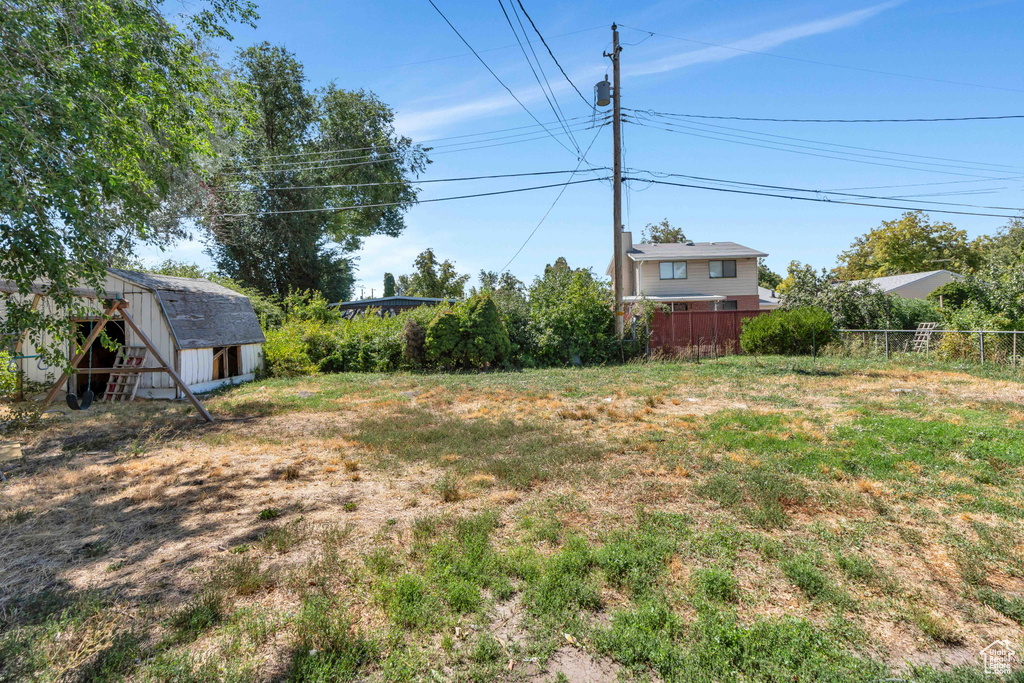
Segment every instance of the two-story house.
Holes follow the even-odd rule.
[[[758,286],[758,258],[768,256],[762,252],[731,242],[632,243],[631,232],[622,232],[624,302],[628,305],[643,298],[670,305],[673,311],[744,310],[755,311],[761,307]],[[610,264],[607,274],[613,277],[613,268]]]

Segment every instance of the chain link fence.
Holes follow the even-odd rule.
[[[835,341],[820,351],[824,354],[852,357],[873,357],[891,360],[931,360],[943,362],[961,362],[981,364],[995,364],[1014,369],[1024,369],[1024,331],[960,330],[837,330]]]

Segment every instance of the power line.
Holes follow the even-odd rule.
[[[566,183],[562,187],[558,194],[540,220],[515,253],[503,267],[499,273],[505,272],[511,263],[515,260],[545,221],[548,216],[554,208],[570,183]],[[584,153],[584,157],[591,149],[600,133],[601,129],[599,128],[596,133],[590,144]],[[581,159],[569,180],[578,172],[579,168],[582,163]]]
[[[501,195],[558,187],[595,182],[601,180],[607,180],[608,176],[603,178],[591,178],[575,181],[522,188],[464,195],[418,200],[414,203],[420,204]],[[327,211],[345,211],[396,206],[408,204],[410,202],[393,202],[385,203],[339,207],[327,207],[312,209],[304,209],[273,211],[266,211],[236,214],[221,214],[220,217],[229,218],[237,218],[253,216],[289,214],[309,213]]]
[[[383,144],[352,148],[335,148],[324,150],[272,155],[254,155],[250,158],[260,159],[267,158],[288,158],[300,156],[319,155],[358,151],[374,150],[388,147],[392,145]],[[413,143],[414,146],[423,146],[431,143],[464,138],[485,136],[512,131],[538,128],[537,124],[526,125],[459,135],[428,139]],[[592,115],[587,115],[567,118],[566,121],[577,121],[585,119],[589,121],[593,119]],[[543,125],[551,125],[557,122],[549,122]]]
[[[255,172],[260,171],[269,173],[278,172],[296,172],[310,170],[320,171],[335,168],[346,168],[370,165],[391,161],[401,157],[382,157],[374,160],[348,164],[330,164],[322,166],[308,167],[291,167],[268,169],[254,168],[249,170]],[[440,155],[454,153],[478,150],[546,139],[549,135],[540,135],[533,137],[496,143],[443,151],[432,153],[435,157]],[[224,175],[238,176],[245,175],[247,171],[228,172]],[[593,128],[589,126],[579,130],[588,130]],[[598,128],[609,124],[601,123]]]
[[[377,159],[383,161],[402,158],[407,152],[398,154],[381,156],[373,153],[360,155],[329,158],[319,158],[272,162],[268,164],[252,164],[234,167],[239,170],[255,169],[265,171],[312,168],[320,168],[315,165],[337,161],[357,161],[367,159]],[[439,148],[460,147],[467,149],[474,149],[473,145],[483,143],[527,137],[539,133],[538,129],[510,135],[455,142],[430,148],[423,151],[431,151],[434,155],[458,150],[433,151]],[[584,120],[570,125],[570,130],[587,130],[592,128],[590,117],[576,117]],[[606,116],[599,123],[604,124],[610,118]]]
[[[526,10],[521,0],[517,0],[519,6],[531,25],[554,62],[558,67],[562,74],[569,83],[588,107],[594,108],[593,103],[586,98],[569,77],[553,53],[553,52],[534,22]]]
[[[562,174],[574,174],[578,172],[579,165],[576,169],[487,175],[464,177],[417,180],[365,183],[299,186],[261,187],[257,187],[250,190],[221,190],[220,193],[242,193],[287,190],[334,189],[413,184],[421,184],[447,182],[473,181],[477,180],[540,176]],[[587,170],[609,170],[609,167],[594,167]]]
[[[567,129],[563,120],[564,115],[554,98],[554,94],[544,73],[531,43],[530,49],[544,78],[543,84],[531,61],[505,8],[503,0],[497,0],[513,34],[520,46],[523,55],[535,80],[540,88],[548,104],[560,125],[572,141],[577,153],[581,152],[579,144]],[[517,14],[517,18],[523,31],[524,37],[526,37],[526,30]],[[513,11],[516,9],[513,4]],[[547,89],[544,88],[547,83]]]
[[[569,152],[574,153],[571,149],[565,145],[544,126],[537,118],[519,99],[511,89],[505,84],[462,35],[432,0],[427,0],[431,5],[468,48],[487,70],[499,83],[529,116],[539,125],[561,146]]]
[[[620,24],[620,26],[644,33],[652,34],[671,39],[750,54],[755,54],[780,59],[848,70],[940,83],[1013,92],[1024,92],[1022,89],[1012,88],[926,77],[838,64],[782,55],[760,51],[680,37],[633,27],[624,26]]]
[[[736,144],[816,157],[839,160],[856,163],[923,172],[964,177],[982,178],[988,180],[993,180],[997,178],[962,172],[944,171],[936,169],[914,167],[845,157],[804,151],[775,146],[731,139],[727,137],[715,137],[722,135],[729,135],[733,137],[744,137],[731,134],[723,134],[719,133],[706,135],[670,128],[665,128],[641,122],[626,119],[629,123],[668,132],[719,141],[724,141]],[[796,145],[788,145],[792,148]],[[843,152],[835,152],[839,155]]]
[[[900,156],[954,162],[960,167],[967,165],[996,167],[1003,169],[1022,170],[1006,164],[999,164],[933,156],[877,149],[796,137],[752,131],[748,129],[697,122],[693,122],[694,125],[710,128],[740,132],[758,136],[803,142],[807,142],[820,145],[880,153],[895,156]],[[673,125],[686,126],[680,123],[673,122]],[[941,166],[949,166],[946,164],[933,164]],[[700,129],[687,128],[691,130],[704,130]],[[998,172],[1006,172],[1005,170],[1001,170]],[[982,170],[992,170],[990,169],[978,169]]]
[[[899,197],[891,197],[849,193],[845,192],[819,190],[777,185],[755,183],[675,173],[661,173],[652,171],[641,170],[637,172],[663,177],[680,177],[694,180],[768,189],[803,192],[821,195],[836,195],[855,198],[879,200],[885,201],[899,199]],[[990,206],[930,200],[926,200],[922,203],[973,208],[1014,211],[1024,211],[1023,207]]]
[[[693,184],[677,183],[667,181],[636,178],[623,178],[630,181],[635,180],[657,184],[712,191],[803,201],[836,204],[914,211],[925,211],[934,213],[1015,219],[1014,215],[973,212],[938,209],[930,209],[914,206],[888,205],[813,197],[805,197],[731,188],[713,187]]]
[[[927,122],[953,122],[995,120],[1024,119],[1024,115],[1002,115],[980,116],[923,118],[855,119],[808,119],[752,117],[712,115],[705,115],[682,113],[660,112],[652,110],[639,110],[631,109],[629,110],[653,115],[664,116],[703,119],[772,122],[820,123],[904,123]]]

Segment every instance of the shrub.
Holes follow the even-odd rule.
[[[0,397],[13,395],[17,387],[17,373],[11,369],[11,364],[10,355],[6,352],[0,351]]]
[[[462,320],[461,338],[458,351],[458,355],[467,366],[482,367],[504,360],[510,351],[509,337],[494,301],[489,295],[479,295],[470,300]]]
[[[611,291],[607,282],[597,280],[592,271],[585,269],[572,269],[561,259],[555,265],[546,268],[544,276],[536,279],[530,290],[530,317],[537,334],[538,358],[541,362],[559,365],[571,362],[577,355],[582,363],[597,363],[620,359],[620,344],[614,333],[614,320]]]
[[[764,354],[797,355],[813,353],[833,339],[833,321],[831,315],[821,308],[809,306],[790,310],[777,310],[768,314],[746,320],[743,325],[740,340],[742,349],[747,353]]]
[[[411,317],[405,320],[402,331],[405,349],[404,354],[406,362],[415,367],[422,366],[425,361],[425,347],[426,331],[417,319]]]
[[[456,312],[449,310],[440,313],[427,327],[425,342],[426,357],[428,361],[447,366],[457,365],[460,361],[456,354],[461,340],[461,331],[462,325],[460,317]]]

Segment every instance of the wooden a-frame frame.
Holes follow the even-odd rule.
[[[86,340],[80,351],[71,359],[70,368],[77,371],[78,366],[107,323],[113,319],[114,314],[120,314],[121,318],[136,334],[142,342],[147,347],[158,364],[157,368],[119,368],[117,372],[166,372],[207,422],[214,423],[214,418],[186,385],[178,374],[165,360],[149,339],[135,323],[127,311],[128,302],[122,299],[115,299],[107,307],[103,315]],[[45,396],[41,410],[45,411],[69,377],[68,371],[63,371],[61,376]],[[109,371],[113,369],[95,369],[91,371]]]

